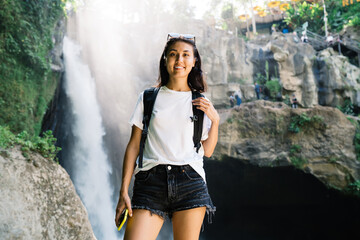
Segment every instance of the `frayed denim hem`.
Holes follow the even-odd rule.
[[[165,218],[167,214],[164,212],[159,210],[155,210],[150,208],[146,206],[142,206],[134,205],[133,204],[132,209],[142,209],[150,211],[151,215],[154,214],[158,215],[159,216],[163,219],[165,219]]]
[[[208,223],[211,224],[212,224],[212,220],[215,215],[216,209],[216,207],[215,206],[211,206],[207,204],[197,204],[195,205],[186,207],[177,209],[169,214],[169,218],[171,219],[174,212],[185,210],[201,207],[206,207],[206,213],[208,217]]]

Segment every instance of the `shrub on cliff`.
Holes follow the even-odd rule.
[[[324,12],[323,5],[315,2],[311,3],[304,1],[296,4],[296,6],[290,6],[286,13],[285,22],[293,28],[293,29],[301,27],[305,22],[309,22],[308,29],[311,31],[324,36],[325,31],[324,24]],[[360,24],[360,4],[356,2],[346,5],[345,6],[343,0],[329,0],[325,2],[326,6],[326,10],[328,14],[328,29],[332,32],[338,32],[342,30],[345,26],[353,26],[359,28]]]
[[[324,123],[324,119],[320,116],[316,115],[312,117],[309,117],[306,113],[302,113],[302,114],[294,116],[291,119],[290,125],[288,129],[290,132],[294,133],[298,133],[302,130],[308,129],[311,126],[315,128],[323,129],[326,128],[326,124]]]
[[[66,1],[60,0],[33,0],[29,1],[17,0],[0,0],[0,92],[0,125],[5,125],[9,126],[11,130],[17,133],[25,130],[32,135],[38,135],[40,131],[42,118],[46,110],[47,104],[52,97],[58,81],[59,75],[51,71],[50,64],[50,52],[53,47],[53,42],[52,37],[56,24],[60,18],[64,16],[64,8]]]
[[[34,151],[40,153],[44,157],[49,159],[53,159],[57,156],[55,155],[62,149],[55,146],[56,138],[54,138],[50,130],[44,133],[43,132],[43,137],[36,136],[32,137],[25,131],[22,132],[16,135],[11,132],[8,127],[0,126],[0,148],[9,148],[15,145],[20,145],[23,154],[26,158],[29,151]]]

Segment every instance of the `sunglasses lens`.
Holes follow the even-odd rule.
[[[168,35],[168,39],[175,38],[179,38],[181,35],[177,33],[169,33]]]
[[[173,38],[180,38],[188,40],[194,41],[195,44],[195,36],[190,34],[185,34],[173,33],[169,33],[168,36],[167,40],[169,40]]]
[[[183,35],[182,35],[184,39],[193,40],[195,39],[195,36],[190,34],[185,34]]]

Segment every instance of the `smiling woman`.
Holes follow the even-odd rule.
[[[192,46],[184,42],[179,41],[174,43],[168,51],[167,56],[165,57],[167,69],[170,77],[169,86],[170,90],[172,88],[171,84],[176,84],[180,85],[182,83],[176,83],[179,82],[186,83],[184,86],[184,90],[190,90],[189,86],[187,86],[187,78],[192,69],[195,65],[196,59],[193,53]]]
[[[140,95],[131,120],[132,133],[124,156],[122,184],[116,212],[115,223],[119,225],[119,217],[126,207],[130,215],[125,234],[125,239],[156,239],[164,222],[166,215],[172,220],[174,239],[198,239],[206,211],[210,218],[216,211],[208,192],[203,164],[203,156],[212,156],[218,137],[219,115],[209,100],[200,94],[205,91],[206,85],[201,68],[201,59],[195,44],[195,36],[176,34],[169,34],[167,43],[161,56],[159,66],[160,74],[157,88],[143,91]],[[131,203],[128,193],[129,183],[134,172],[135,181]],[[152,101],[153,107],[152,111],[148,109],[149,101]]]

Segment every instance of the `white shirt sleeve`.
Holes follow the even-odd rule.
[[[212,123],[211,121],[205,113],[204,112],[203,127],[201,141],[203,141],[207,139],[208,137],[208,133],[211,127]]]
[[[143,116],[143,108],[144,110],[143,101],[143,93],[145,92],[143,92],[139,94],[138,100],[136,104],[135,109],[129,121],[129,123],[131,126],[134,125],[141,129],[142,131],[143,127],[143,122],[142,124]]]

